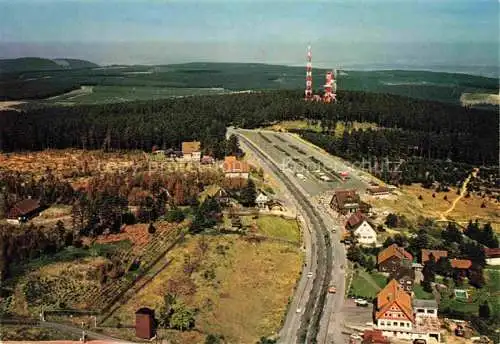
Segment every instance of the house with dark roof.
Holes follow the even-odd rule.
[[[373,245],[377,243],[377,233],[367,219],[366,216],[359,211],[358,211],[349,217],[346,223],[346,231],[352,232],[352,236],[356,238],[357,242],[362,245]]]
[[[484,251],[486,259],[486,264],[491,265],[500,265],[500,248],[484,248]]]
[[[7,214],[7,222],[13,224],[19,224],[27,221],[31,218],[37,215],[41,210],[40,200],[30,199],[25,199],[13,205],[9,210]]]
[[[382,272],[394,273],[399,269],[412,266],[413,256],[402,247],[400,247],[396,244],[393,244],[388,247],[380,252],[377,257],[378,270]]]
[[[354,190],[336,190],[333,194],[330,203],[330,207],[337,212],[343,215],[352,214],[360,211],[363,213],[368,213],[370,210],[370,205],[362,201],[361,200],[359,194]]]

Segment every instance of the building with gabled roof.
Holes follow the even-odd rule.
[[[431,253],[433,257],[436,262],[441,258],[447,258],[448,254],[449,253],[445,250],[438,250],[422,249],[421,252],[421,264],[425,264],[430,258]]]
[[[224,173],[227,178],[235,178],[248,179],[249,177],[250,168],[249,164],[243,161],[239,161],[235,156],[228,156],[224,158],[223,169]]]
[[[360,210],[361,202],[360,197],[355,190],[336,190],[334,193],[330,202],[330,207],[335,210],[335,211],[344,215],[354,213]]]
[[[10,208],[7,214],[7,222],[13,224],[19,224],[28,220],[39,212],[41,207],[39,200],[35,199],[28,198],[28,199],[23,200],[16,203]]]
[[[484,248],[484,251],[486,259],[486,264],[491,265],[500,265],[500,248]]]
[[[402,247],[400,247],[396,244],[393,244],[388,247],[380,252],[377,257],[377,262],[379,271],[393,273],[400,269],[402,267],[411,267],[413,256]]]
[[[372,245],[377,243],[377,233],[368,221],[364,214],[361,213],[361,211],[358,211],[349,217],[346,223],[346,231],[350,231],[357,240],[358,243],[362,245]]]
[[[186,160],[196,161],[200,161],[201,157],[201,143],[198,141],[188,141],[186,142],[182,142],[181,149],[182,149],[183,157]]]
[[[377,295],[376,302],[374,306],[374,318],[377,329],[381,330],[384,336],[397,337],[409,339],[412,337],[412,333],[414,318],[411,297],[399,284],[396,280],[391,280]]]

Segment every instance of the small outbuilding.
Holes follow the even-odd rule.
[[[155,314],[154,310],[149,308],[143,307],[136,311],[135,316],[136,314],[136,322],[135,326],[136,330],[136,337],[143,339],[147,339],[148,340],[154,337],[155,333]]]

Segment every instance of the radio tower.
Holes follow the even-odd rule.
[[[311,46],[309,45],[307,49],[307,55],[306,76],[306,83],[305,96],[305,100],[309,101],[313,99],[312,88],[312,59]]]
[[[337,81],[336,79],[337,75],[337,71],[336,68],[333,72],[332,89],[332,98],[333,102],[336,102],[337,100],[336,89],[337,91]]]
[[[335,96],[333,92],[333,88],[334,80],[333,74],[331,71],[326,73],[326,81],[324,87],[324,91],[323,102],[326,103],[330,103],[335,100],[334,99]]]

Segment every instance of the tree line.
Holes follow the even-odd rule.
[[[221,158],[228,150],[228,143],[225,136],[227,126],[232,125],[248,128],[253,128],[283,120],[304,119],[321,121],[325,133],[302,132],[304,137],[333,153],[354,161],[361,159],[403,158],[417,161],[406,166],[409,179],[415,179],[422,163],[425,170],[432,168],[431,174],[440,173],[444,163],[479,165],[496,165],[498,157],[498,116],[493,112],[385,94],[374,94],[362,92],[339,92],[339,101],[336,105],[304,102],[301,93],[294,91],[272,91],[248,94],[238,94],[219,96],[202,96],[152,101],[140,101],[114,104],[37,108],[20,111],[4,111],[0,117],[0,150],[5,152],[75,147],[85,149],[139,149],[150,151],[153,146],[164,148],[178,148],[183,140],[201,140],[204,152]],[[337,123],[351,124],[355,121],[372,123],[377,126],[378,130],[346,130],[340,139],[330,133]],[[454,173],[455,165],[450,165],[449,175]]]

